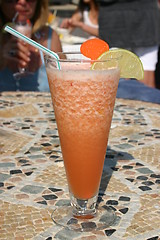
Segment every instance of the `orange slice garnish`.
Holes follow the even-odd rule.
[[[98,38],[93,38],[88,40],[83,43],[82,44],[80,48],[81,53],[85,56],[93,60],[95,60],[103,53],[109,50],[109,45],[104,41]]]

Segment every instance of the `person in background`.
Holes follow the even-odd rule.
[[[64,19],[61,24],[60,27],[63,28],[67,28],[71,31],[72,31],[76,28],[80,28],[80,29],[90,35],[89,36],[89,37],[96,36],[98,36],[98,19],[99,11],[98,4],[96,0],[80,0],[76,11],[72,16],[71,18]]]
[[[155,88],[155,71],[157,60],[158,48],[160,41],[160,26],[158,5],[157,0],[99,0],[99,37],[109,43],[110,48],[113,47],[124,48],[129,50],[133,52],[139,56],[143,64],[144,70],[144,78],[142,81],[144,84],[150,87]]]
[[[160,46],[159,44],[158,55],[158,59],[155,72],[155,80],[156,88],[160,89]],[[158,0],[158,1],[159,13],[160,11],[160,0]]]
[[[40,51],[9,34],[4,31],[4,26],[9,23],[14,19],[16,15],[22,21],[26,21],[26,19],[30,21],[32,25],[32,33],[31,38],[46,47],[53,51],[58,52],[62,51],[61,43],[58,36],[56,32],[46,25],[48,18],[48,0],[0,0],[0,57],[0,91],[14,91],[18,90],[23,91],[49,91],[48,81],[45,69],[43,55]],[[19,68],[24,68],[27,67],[27,70],[33,73],[18,80],[14,78],[13,74],[18,71]],[[17,90],[17,85],[16,81],[19,81],[19,85]]]

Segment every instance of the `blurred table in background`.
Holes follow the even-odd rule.
[[[117,220],[114,226],[109,227],[103,231],[83,233],[75,232],[67,230],[55,225],[51,219],[51,214],[55,207],[68,204],[69,200],[67,184],[57,129],[51,101],[50,93],[14,92],[6,92],[0,94],[0,240],[17,240],[30,239],[37,240],[68,239],[78,240],[83,239],[92,239],[97,240],[102,239],[121,240],[119,239],[132,240],[158,240],[160,236],[160,105],[136,101],[117,99],[112,124],[101,183],[99,200],[114,210],[117,216]]]

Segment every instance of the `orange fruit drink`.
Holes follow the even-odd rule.
[[[98,192],[102,174],[111,123],[118,85],[120,76],[125,78],[132,77],[138,79],[142,79],[144,75],[143,67],[139,58],[133,53],[127,50],[121,49],[115,49],[109,50],[108,44],[100,39],[97,38],[88,40],[81,45],[81,53],[59,53],[60,60],[45,55],[45,63],[54,109],[60,140],[66,174],[69,186],[71,205],[66,205],[58,206],[53,212],[51,218],[58,225],[69,228],[71,230],[82,231],[102,230],[114,224],[116,220],[116,215],[113,209],[104,207],[101,203],[97,204]]]
[[[52,64],[48,64],[46,67],[51,94],[54,108],[55,114],[60,140],[69,189],[75,198],[82,200],[89,199],[97,195],[100,183],[107,146],[108,139],[112,117],[116,96],[117,89],[120,75],[120,71],[118,67],[101,70],[91,70],[92,61],[69,62],[66,60],[60,62],[61,70],[56,69]]]

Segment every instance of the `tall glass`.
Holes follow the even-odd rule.
[[[52,217],[53,221],[60,225],[65,226],[71,229],[82,231],[87,231],[106,228],[114,222],[116,217],[113,211],[105,209],[96,209],[97,198],[102,174],[104,161],[106,153],[108,139],[112,118],[118,84],[120,75],[120,71],[118,67],[118,59],[110,59],[103,62],[99,62],[101,70],[91,70],[93,61],[86,59],[80,54],[71,53],[73,54],[59,54],[62,58],[59,62],[62,70],[57,69],[57,60],[45,55],[45,61],[49,84],[60,140],[65,169],[69,188],[71,206],[67,206],[59,207],[53,212]]]
[[[32,30],[32,25],[28,23],[26,22],[28,21],[18,21],[14,23],[14,27],[15,29],[16,30],[26,36],[30,38],[31,38]],[[25,77],[31,74],[31,75],[34,73],[28,72],[27,68],[21,68],[19,67],[18,69],[19,71],[13,74],[14,77],[17,81],[17,87],[19,87],[19,80],[23,77]]]

